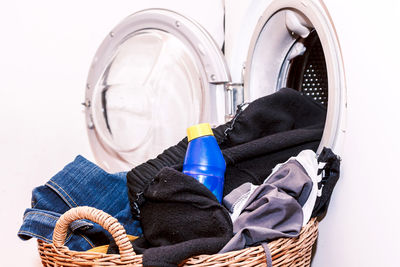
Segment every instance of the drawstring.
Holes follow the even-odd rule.
[[[237,108],[236,113],[234,117],[231,121],[230,125],[226,128],[224,132],[224,136],[222,142],[220,143],[224,143],[228,138],[229,133],[234,129],[234,126],[237,119],[243,111],[248,104],[249,106],[249,102],[245,102],[237,106]]]
[[[144,195],[144,191],[149,185],[150,184],[154,184],[155,182],[155,178],[153,178],[145,187],[142,191],[138,192],[134,195],[134,198],[132,202],[131,200],[131,211],[134,219],[136,220],[140,220],[141,216],[140,208],[143,204],[145,201]]]

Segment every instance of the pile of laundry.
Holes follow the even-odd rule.
[[[25,211],[22,225],[17,235],[24,240],[34,237],[50,243],[56,221],[65,211],[78,206],[90,206],[103,210],[118,219],[129,235],[138,237],[131,241],[136,253],[143,254],[143,266],[176,266],[184,260],[195,255],[221,253],[266,243],[277,238],[298,236],[302,227],[313,217],[318,217],[326,212],[333,189],[339,177],[340,159],[328,148],[324,148],[320,154],[316,154],[322,135],[326,116],[326,108],[292,89],[284,88],[274,94],[257,99],[245,107],[239,107],[237,115],[229,122],[212,130],[221,149],[227,165],[225,176],[223,199],[222,203],[203,185],[193,178],[182,173],[182,166],[188,143],[186,138],[166,150],[157,157],[142,164],[127,172],[109,174],[80,155],[45,184],[33,190],[32,207]],[[65,244],[72,250],[83,251],[107,244],[107,253],[118,253],[118,249],[110,235],[98,225],[86,220],[78,220],[71,224]],[[267,261],[271,261],[268,253],[266,248]]]

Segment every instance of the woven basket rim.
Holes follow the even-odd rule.
[[[66,212],[64,218],[58,220],[62,222],[54,229],[53,244],[42,240],[38,240],[38,248],[41,259],[44,266],[86,266],[90,265],[103,266],[142,266],[142,255],[136,255],[132,248],[129,240],[126,236],[125,230],[121,231],[119,226],[123,227],[117,220],[103,211],[88,207],[77,207]],[[63,244],[63,232],[60,232],[61,226],[65,232],[65,223],[67,228],[70,222],[79,218],[92,218],[94,222],[98,223],[108,230],[115,231],[111,233],[126,254],[107,254],[99,252],[85,251],[73,251]],[[292,238],[281,238],[267,243],[274,266],[309,266],[311,259],[311,251],[318,234],[318,222],[316,218],[312,218],[302,229],[298,237]],[[182,263],[185,266],[259,266],[266,266],[266,258],[263,246],[256,246],[219,254],[205,255],[200,255],[189,258]],[[104,224],[108,221],[108,225]]]

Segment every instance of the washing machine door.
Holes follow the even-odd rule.
[[[157,9],[149,9],[131,15],[112,30],[100,46],[94,58],[88,77],[85,102],[87,127],[91,146],[98,164],[109,171],[123,171],[157,156],[162,151],[185,137],[188,126],[206,121],[215,125],[224,122],[224,84],[231,79],[222,53],[210,35],[197,23],[172,11]]]
[[[275,0],[270,2],[258,20],[250,40],[244,42],[248,47],[248,53],[244,66],[244,101],[252,101],[258,98],[275,92],[283,87],[289,87],[299,91],[304,95],[312,98],[327,108],[327,114],[324,131],[319,151],[325,146],[335,148],[336,144],[342,142],[345,124],[344,112],[346,104],[344,70],[340,48],[336,32],[327,10],[321,1],[313,0]]]

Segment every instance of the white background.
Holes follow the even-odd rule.
[[[398,259],[400,234],[398,230],[400,215],[399,199],[400,177],[398,157],[400,149],[400,111],[399,107],[400,87],[398,80],[400,76],[400,55],[398,51],[400,39],[400,2],[395,0],[375,1],[325,1],[336,27],[342,49],[346,73],[348,105],[347,116],[347,129],[342,158],[342,176],[335,189],[329,211],[321,224],[317,252],[312,266],[386,266],[400,266]]]
[[[129,14],[145,7],[143,1],[49,1],[7,1],[1,0],[0,5],[0,81],[0,164],[1,170],[0,203],[1,239],[0,246],[1,266],[38,266],[39,262],[35,240],[24,242],[15,236],[22,222],[23,211],[30,205],[31,189],[45,182],[79,153],[93,160],[88,144],[82,106],[87,72],[96,49],[111,28]],[[400,149],[400,113],[399,109],[400,89],[399,81],[400,73],[399,61],[400,6],[397,0],[373,1],[351,1],[325,0],[326,4],[336,27],[342,49],[346,74],[348,101],[346,137],[342,157],[342,175],[335,189],[328,215],[321,224],[317,252],[312,266],[399,266],[398,257],[400,235],[398,231],[400,175],[398,169],[398,156]],[[220,32],[212,27],[216,9],[206,5],[220,1],[151,1],[152,6],[169,7],[195,18],[208,27],[214,37],[221,38]]]

